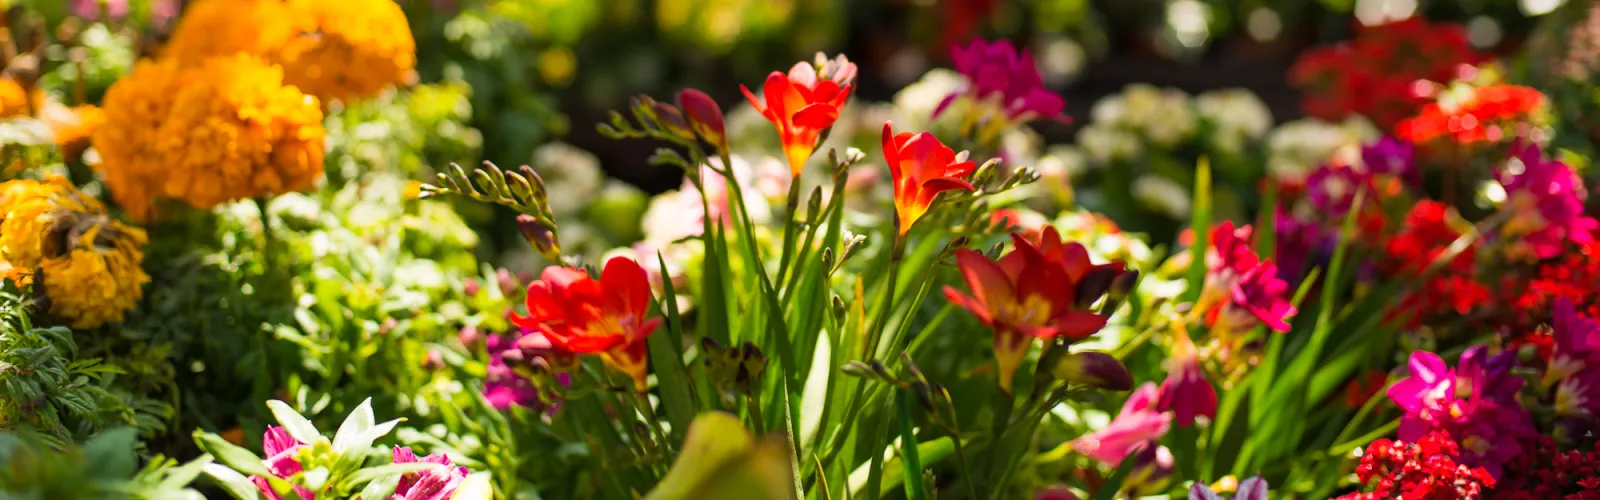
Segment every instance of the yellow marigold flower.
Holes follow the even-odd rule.
[[[142,297],[142,286],[150,280],[142,268],[142,246],[148,241],[144,231],[126,226],[110,218],[98,201],[81,193],[64,178],[57,176],[44,181],[14,180],[0,184],[0,270],[4,270],[6,277],[43,287],[50,314],[68,321],[73,328],[94,328],[109,322],[121,321],[125,315]]]
[[[142,64],[108,90],[104,103],[107,121],[94,133],[94,143],[102,158],[99,165],[115,200],[136,219],[145,220],[154,215],[151,202],[159,198],[179,200],[197,208],[209,208],[225,202],[312,189],[323,172],[324,138],[323,115],[317,100],[283,84],[282,70],[253,55],[240,54],[209,59],[192,68],[180,68],[173,62]]]
[[[286,47],[278,60],[285,68],[286,80],[306,92],[326,100],[357,100],[373,97],[388,87],[405,82],[409,78],[416,64],[416,46],[405,15],[398,3],[392,0],[289,0],[288,4],[302,17],[313,20],[317,30],[316,36],[302,38]]]
[[[248,53],[285,67],[284,81],[322,100],[357,100],[374,96],[386,88],[407,80],[416,65],[415,43],[403,11],[394,0],[202,0],[192,5],[179,22],[163,52],[164,56],[192,65],[211,57]]]
[[[160,53],[162,57],[177,60],[184,65],[196,65],[211,57],[231,55],[241,52],[269,57],[273,56],[293,41],[317,29],[311,20],[298,15],[282,0],[200,0],[189,4]]]

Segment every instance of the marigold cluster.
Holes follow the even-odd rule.
[[[0,117],[9,117],[27,115],[30,110],[27,91],[15,80],[11,78],[0,78]]]
[[[164,57],[181,61],[185,65],[197,65],[209,58],[240,53],[253,54],[284,68],[285,82],[325,101],[371,98],[385,89],[408,79],[416,64],[415,43],[401,7],[391,0],[203,0],[189,7],[162,53]]]
[[[1392,499],[1415,500],[1466,500],[1483,498],[1497,482],[1482,468],[1469,467],[1458,463],[1459,449],[1455,441],[1445,432],[1432,432],[1413,442],[1379,439],[1366,448],[1356,470],[1357,476],[1370,491],[1342,496],[1337,500],[1373,500]]]
[[[103,158],[99,166],[116,201],[134,218],[145,220],[153,216],[156,199],[175,199],[203,209],[225,202],[311,189],[323,173],[324,135],[322,112],[317,100],[283,84],[282,71],[252,55],[239,55],[210,59],[192,68],[183,68],[175,61],[141,62],[130,75],[110,87],[104,101],[107,122],[95,132],[93,143]]]
[[[51,105],[45,109],[42,117],[50,126],[54,134],[56,144],[63,157],[71,161],[77,161],[90,145],[94,132],[105,123],[105,112],[94,105],[82,105],[68,108],[62,105]]]
[[[139,229],[125,226],[109,217],[101,202],[81,193],[63,177],[53,177],[44,181],[15,180],[0,184],[0,268],[8,268],[7,277],[43,289],[50,314],[65,320],[74,328],[94,328],[109,322],[118,322],[142,297],[142,286],[150,280],[142,268],[143,254],[141,248],[147,241],[146,233]]]
[[[1434,23],[1418,18],[1410,19],[1376,26],[1358,27],[1354,40],[1305,52],[1296,62],[1289,75],[1290,82],[1305,91],[1301,105],[1307,114],[1327,120],[1339,120],[1351,115],[1365,115],[1380,127],[1388,129],[1415,113],[1427,100],[1425,94],[1419,91],[1418,81],[1446,82],[1453,80],[1461,67],[1481,60],[1482,56],[1471,49],[1464,28],[1457,24]]]

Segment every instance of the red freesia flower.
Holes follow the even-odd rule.
[[[1169,376],[1161,385],[1159,398],[1155,407],[1160,411],[1172,411],[1177,425],[1185,427],[1192,425],[1199,415],[1215,419],[1218,403],[1218,396],[1214,386],[1206,379],[1194,346],[1187,332],[1179,330],[1176,335],[1169,362]]]
[[[798,176],[814,150],[820,134],[835,123],[851,92],[856,74],[856,67],[841,55],[833,60],[827,60],[819,53],[819,66],[804,62],[795,64],[787,74],[775,71],[769,75],[763,87],[763,99],[759,99],[742,84],[741,89],[754,108],[775,125],[793,175]]]
[[[1046,228],[1044,250],[1019,234],[1013,234],[1015,249],[998,260],[992,260],[975,251],[963,249],[957,251],[956,259],[972,295],[964,294],[952,287],[946,287],[945,294],[951,302],[968,310],[994,331],[994,346],[1001,387],[1009,392],[1014,372],[1036,339],[1053,339],[1061,335],[1077,341],[1101,330],[1107,318],[1086,308],[1110,286],[1110,278],[1101,286],[1086,277],[1103,275],[1089,271],[1104,268],[1089,263],[1087,253],[1079,243],[1061,243],[1053,228]]]
[[[938,194],[946,191],[961,190],[971,191],[975,188],[963,178],[971,174],[975,168],[974,162],[966,161],[966,153],[957,154],[950,148],[941,143],[933,134],[926,132],[914,135],[908,131],[895,135],[890,122],[883,126],[882,140],[885,158],[892,175],[899,234],[904,235],[919,218],[926,213]]]
[[[1303,91],[1302,107],[1307,114],[1327,120],[1339,120],[1351,115],[1361,115],[1371,118],[1380,128],[1389,129],[1406,117],[1414,114],[1428,100],[1422,90],[1431,86],[1427,82],[1446,82],[1456,79],[1461,68],[1481,60],[1483,56],[1471,49],[1463,26],[1449,23],[1430,23],[1418,17],[1376,26],[1359,26],[1353,41],[1306,51],[1296,62],[1289,74],[1290,83]]]
[[[660,324],[661,318],[644,318],[653,299],[646,272],[635,262],[622,256],[608,261],[598,281],[579,269],[552,266],[545,269],[540,280],[529,284],[526,302],[528,316],[513,314],[510,320],[519,327],[543,332],[554,348],[577,354],[598,354],[612,367],[627,374],[633,379],[637,390],[645,390],[648,356],[645,340]]]

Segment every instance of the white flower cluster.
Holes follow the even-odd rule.
[[[1252,92],[1242,89],[1223,89],[1204,93],[1194,99],[1194,106],[1202,121],[1210,125],[1209,141],[1215,149],[1231,153],[1243,152],[1247,142],[1262,139],[1273,126],[1273,118],[1267,106]]]
[[[1311,118],[1303,119],[1283,124],[1272,131],[1268,137],[1268,171],[1274,178],[1289,180],[1302,180],[1317,166],[1330,160],[1347,165],[1354,164],[1359,160],[1361,145],[1378,137],[1381,133],[1369,121],[1359,117],[1352,117],[1340,123],[1333,123]]]

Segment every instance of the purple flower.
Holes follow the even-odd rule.
[[[1007,39],[991,43],[976,37],[964,47],[957,45],[951,46],[951,58],[956,70],[966,76],[968,81],[966,88],[945,98],[932,113],[936,118],[956,99],[964,95],[980,102],[989,101],[997,104],[1007,120],[1014,122],[1027,121],[1037,117],[1058,118],[1065,107],[1065,99],[1045,87],[1029,50],[1018,51]]]
[[[469,474],[468,468],[460,466],[453,466],[449,458],[443,454],[433,454],[418,459],[409,447],[397,447],[392,451],[393,463],[431,463],[446,466],[440,468],[405,474],[401,478],[390,500],[449,500],[460,484]]]
[[[1279,263],[1279,277],[1286,280],[1296,279],[1302,276],[1325,236],[1326,231],[1317,223],[1300,220],[1280,206],[1276,208],[1274,228],[1276,232],[1274,255]]]
[[[1213,419],[1217,413],[1218,397],[1214,387],[1205,377],[1192,341],[1186,332],[1179,331],[1169,361],[1169,374],[1167,379],[1161,384],[1157,409],[1161,411],[1172,411],[1178,425],[1186,427],[1193,424],[1197,417],[1202,416]]]
[[[1554,347],[1540,385],[1547,387],[1552,383],[1583,372],[1592,367],[1600,367],[1600,335],[1600,323],[1577,312],[1572,302],[1566,298],[1558,298],[1553,305],[1551,325]]]
[[[1324,214],[1336,217],[1341,216],[1350,210],[1356,194],[1367,182],[1366,176],[1352,168],[1329,165],[1322,165],[1312,172],[1305,181],[1309,199],[1313,207]]]
[[[1288,283],[1279,277],[1277,267],[1271,260],[1267,260],[1246,272],[1233,283],[1231,293],[1231,304],[1249,311],[1254,317],[1275,331],[1286,332],[1290,329],[1286,318],[1296,314],[1296,308],[1290,304],[1288,295],[1289,289]]]
[[[1239,483],[1236,495],[1231,498],[1235,500],[1267,500],[1268,485],[1266,481],[1259,477],[1253,477]],[[1209,487],[1202,483],[1197,482],[1192,486],[1188,500],[1223,500],[1224,497],[1220,496]]]
[[[1362,148],[1362,161],[1369,173],[1395,177],[1410,185],[1418,185],[1421,181],[1421,173],[1415,163],[1415,148],[1409,143],[1386,135],[1377,141]]]
[[[307,445],[296,440],[283,427],[269,426],[263,437],[263,451],[268,457],[262,462],[275,477],[286,479],[302,471],[302,466],[297,458],[299,451]],[[259,476],[251,476],[251,480],[268,500],[283,500],[271,486],[266,478]],[[294,488],[299,497],[304,500],[315,500],[315,493],[301,486],[295,484]]]
[[[90,21],[101,20],[102,12],[110,19],[119,19],[125,17],[128,12],[128,0],[71,0],[70,7],[73,14],[77,17]]]
[[[1538,145],[1524,145],[1497,175],[1508,196],[1503,209],[1511,211],[1511,217],[1500,229],[1507,242],[1514,241],[1511,252],[1545,259],[1560,255],[1568,242],[1586,244],[1594,241],[1592,233],[1600,224],[1583,213],[1583,200],[1586,195],[1576,173],[1563,162],[1544,158]]]
[[[1437,354],[1419,351],[1412,354],[1409,364],[1411,376],[1396,383],[1387,390],[1388,397],[1405,412],[1397,434],[1401,440],[1414,442],[1434,430],[1444,429],[1461,444],[1461,462],[1471,466],[1482,466],[1497,478],[1504,463],[1522,451],[1518,439],[1535,435],[1529,414],[1515,397],[1524,381],[1510,374],[1512,351],[1486,359],[1487,347],[1479,345],[1464,351],[1456,368],[1450,369]]]
[[[1158,411],[1154,405],[1160,393],[1155,384],[1147,382],[1133,392],[1116,417],[1106,426],[1092,433],[1080,437],[1073,442],[1074,449],[1086,456],[1112,466],[1119,464],[1130,454],[1151,446],[1169,431],[1172,417],[1170,413]]]
[[[512,364],[532,362],[542,359],[548,365],[561,364],[553,359],[557,357],[550,343],[540,332],[525,330],[513,337],[509,335],[488,335],[485,344],[489,358],[483,394],[496,409],[505,410],[513,406],[540,408],[542,404],[538,391],[531,379],[516,372]],[[564,386],[570,381],[566,373],[557,373],[556,380]],[[547,410],[553,411],[557,408],[553,407]]]

